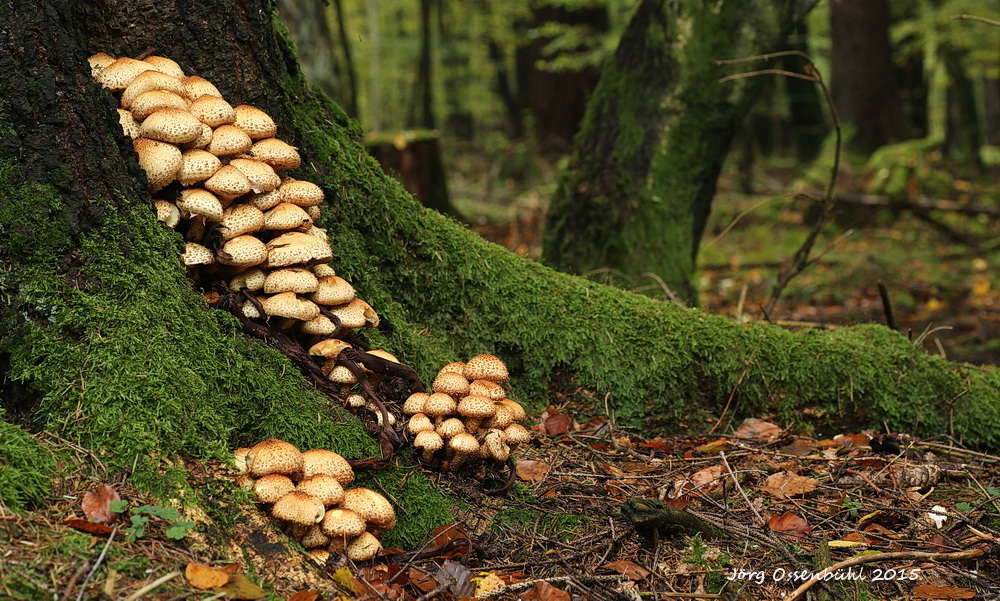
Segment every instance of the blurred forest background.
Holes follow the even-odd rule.
[[[630,263],[629,256],[572,264],[545,244],[556,230],[547,211],[578,162],[572,154],[583,138],[588,103],[625,37],[647,31],[638,0],[278,0],[280,15],[296,44],[306,76],[360,122],[372,153],[426,205],[464,222],[485,237],[517,253],[630,290],[689,303],[742,320],[766,319],[792,326],[831,328],[861,322],[889,323],[935,354],[981,363],[1000,364],[1000,284],[994,277],[1000,238],[1000,0],[818,0],[775,49],[800,52],[763,60],[716,65],[715,61],[743,56],[696,57],[713,67],[712,85],[735,85],[753,79],[753,91],[739,97],[731,132],[713,158],[721,167],[691,244],[693,267],[672,278]],[[739,1],[720,0],[702,5],[740,19]],[[814,227],[817,233],[806,264],[790,265]],[[788,281],[778,304],[774,288],[782,273]],[[834,167],[839,175],[829,203],[825,203]],[[830,92],[809,79],[818,71]],[[662,0],[647,0],[674,18]],[[573,214],[573,200],[557,210]]]

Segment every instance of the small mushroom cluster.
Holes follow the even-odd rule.
[[[433,464],[439,459],[440,451],[444,449],[449,469],[456,470],[470,458],[477,458],[505,462],[514,448],[530,440],[530,432],[518,423],[525,418],[525,412],[519,403],[507,398],[502,383],[508,380],[508,369],[500,359],[492,355],[484,354],[473,357],[467,363],[455,362],[447,364],[439,371],[432,384],[432,393],[414,393],[404,402],[403,413],[410,415],[406,429],[414,437],[413,445],[420,450],[424,461]]]
[[[396,525],[395,510],[381,494],[366,488],[343,488],[355,478],[353,470],[345,458],[329,450],[317,449],[301,452],[292,444],[276,439],[267,439],[250,448],[240,448],[234,452],[237,469],[242,473],[237,482],[241,487],[256,493],[260,502],[270,506],[271,515],[289,524],[290,534],[324,564],[331,552],[342,553],[356,562],[374,558],[382,548],[379,537]]]
[[[131,137],[141,166],[145,170],[159,220],[185,234],[186,252],[180,257],[193,279],[206,283],[224,280],[230,291],[245,291],[245,300],[235,309],[251,320],[269,319],[302,345],[328,360],[324,372],[332,381],[352,386],[357,380],[348,370],[334,361],[340,343],[312,346],[324,337],[341,337],[352,329],[378,326],[380,317],[369,304],[357,297],[353,286],[335,273],[326,231],[315,226],[325,194],[318,185],[279,174],[299,166],[301,160],[296,148],[277,138],[276,122],[262,110],[248,105],[231,106],[212,83],[198,76],[187,76],[175,61],[154,55],[141,60],[98,53],[88,58],[94,80],[113,92],[120,102],[119,119],[124,132]]]

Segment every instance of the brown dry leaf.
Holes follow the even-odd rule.
[[[698,488],[702,488],[714,483],[721,477],[724,471],[724,466],[720,465],[710,467],[700,470],[691,476],[691,480]]]
[[[288,597],[287,601],[317,601],[321,595],[317,592],[313,591],[300,591],[295,593]]]
[[[212,589],[223,586],[229,583],[233,575],[226,570],[214,568],[205,564],[195,563],[188,563],[185,569],[185,576],[190,584],[195,587],[201,589]]]
[[[429,593],[437,587],[437,583],[431,575],[424,571],[416,568],[410,568],[407,573],[411,584],[424,593]]]
[[[113,530],[113,528],[104,524],[93,522],[79,518],[74,518],[65,518],[62,523],[67,526],[90,534],[101,535],[109,535]]]
[[[442,547],[453,541],[461,541],[461,543],[457,543],[446,551],[442,550],[438,557],[445,558],[449,558],[461,556],[467,553],[469,549],[468,544],[469,538],[463,527],[458,522],[437,527],[432,533],[432,537],[428,545],[430,547]]]
[[[739,427],[734,434],[738,437],[743,438],[759,439],[766,441],[773,440],[782,434],[783,429],[772,423],[764,420],[753,418],[747,418]]]
[[[518,477],[526,482],[535,483],[542,481],[549,470],[549,465],[540,461],[524,459],[517,460],[516,468]]]
[[[619,560],[600,566],[603,569],[608,569],[618,573],[624,575],[631,580],[636,581],[645,579],[651,572],[629,560]]]
[[[669,453],[672,453],[674,449],[672,444],[667,439],[658,436],[647,442],[641,443],[637,446],[648,448],[651,448]]]
[[[921,598],[944,599],[969,599],[973,598],[977,595],[974,590],[957,587],[939,586],[929,585],[920,585],[913,588],[912,591],[914,595]]]
[[[110,503],[114,501],[119,501],[121,498],[115,489],[109,485],[102,484],[86,492],[82,500],[81,507],[86,517],[91,520],[98,523],[109,523],[114,521],[118,515],[110,509]]]
[[[216,593],[223,592],[227,598],[245,600],[254,600],[266,597],[266,592],[260,587],[241,574],[235,574],[225,586],[214,589]]]
[[[797,439],[788,445],[779,449],[779,452],[789,455],[801,457],[807,456],[820,447],[817,444],[812,442],[800,439]]]
[[[857,433],[858,434],[840,434],[834,437],[833,441],[842,447],[846,447],[869,444],[870,439],[869,435]]]
[[[561,413],[554,406],[549,406],[542,414],[538,428],[541,433],[553,436],[564,434],[569,431],[570,421],[568,417]]]
[[[815,479],[797,475],[787,471],[780,473],[776,473],[769,476],[761,490],[779,499],[789,499],[793,497],[806,494],[816,489],[820,482]]]
[[[724,438],[715,440],[696,447],[695,451],[708,455],[713,455],[728,449],[728,439]]]
[[[536,582],[534,587],[527,592],[521,595],[520,599],[526,600],[547,601],[570,601],[571,598],[568,592],[557,588],[544,581]]]
[[[784,514],[778,515],[772,515],[768,522],[768,526],[775,531],[790,533],[799,536],[803,536],[813,529],[806,520],[790,512],[785,512]]]

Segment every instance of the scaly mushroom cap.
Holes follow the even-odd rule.
[[[326,506],[338,505],[344,497],[344,490],[341,485],[335,477],[325,474],[316,474],[312,476],[301,480],[295,489],[307,493],[318,499]]]
[[[288,202],[300,206],[315,206],[321,204],[324,199],[324,194],[321,188],[317,185],[311,182],[296,180],[283,183],[279,188],[284,202]]]
[[[120,102],[121,108],[132,109],[135,102],[141,95],[151,91],[165,91],[182,98],[186,95],[186,90],[179,79],[156,70],[146,70],[135,77],[123,91]],[[187,108],[187,100],[185,99],[183,108]],[[147,65],[146,69],[154,69]]]
[[[321,449],[313,449],[302,453],[303,463],[302,472],[304,479],[321,474],[332,476],[343,486],[354,480],[354,472],[350,465],[344,457],[332,451]]]
[[[358,298],[354,298],[348,303],[330,307],[329,311],[339,319],[344,327],[353,329],[367,326],[372,327],[377,327],[379,320],[378,316],[368,303]]]
[[[164,200],[157,199],[153,201],[156,209],[157,219],[173,229],[179,224],[180,216],[180,212],[175,204]]]
[[[408,421],[407,426],[407,431],[411,434],[416,435],[420,432],[429,430],[434,431],[434,425],[429,416],[419,412],[412,415]]]
[[[500,462],[505,462],[509,457],[511,449],[505,442],[503,432],[499,430],[491,429],[483,437],[480,448],[479,453],[483,458],[493,459]]]
[[[267,439],[250,448],[247,454],[248,472],[256,478],[270,474],[293,474],[302,470],[303,462],[302,454],[293,444],[277,439]]]
[[[360,515],[351,510],[340,508],[335,508],[327,511],[320,525],[322,531],[330,537],[338,538],[354,538],[361,535],[366,529],[366,522]]]
[[[318,280],[308,269],[300,267],[283,268],[268,273],[264,286],[264,293],[269,294],[276,294],[287,292],[302,294],[313,292],[317,289]]]
[[[335,333],[338,330],[336,324],[324,315],[320,314],[315,318],[299,325],[299,331],[303,334],[314,336],[327,336]]]
[[[99,52],[87,58],[90,66],[92,78],[96,78],[100,71],[115,61],[115,58],[103,52]]]
[[[496,414],[496,407],[493,401],[485,397],[471,394],[462,398],[457,407],[457,410],[460,415],[466,418],[465,425],[467,431],[474,434],[478,431],[479,425],[485,420]]]
[[[516,421],[514,419],[514,414],[509,407],[505,405],[501,402],[496,404],[497,410],[493,417],[489,418],[483,425],[487,428],[491,428],[504,429]]]
[[[117,109],[119,116],[119,123],[124,133],[133,140],[140,137],[140,126],[131,113],[123,109]]]
[[[313,345],[309,350],[309,354],[315,356],[321,356],[327,359],[336,359],[343,350],[352,347],[348,343],[338,339],[324,339]]]
[[[169,108],[180,110],[186,110],[188,105],[187,100],[178,94],[164,90],[152,90],[144,93],[137,97],[132,104],[130,111],[132,116],[137,122],[141,122],[158,110]]]
[[[316,317],[319,313],[319,309],[317,305],[306,299],[299,297],[293,292],[285,292],[268,297],[263,302],[263,308],[269,317],[285,317],[302,321],[307,321]]]
[[[213,137],[213,129],[206,124],[202,124],[201,129],[201,133],[198,138],[193,141],[183,144],[181,148],[188,149],[207,149]]]
[[[353,373],[345,366],[337,364],[335,360],[328,360],[321,369],[329,380],[336,383],[347,385],[357,384],[357,380]]]
[[[235,267],[251,267],[263,263],[267,258],[267,250],[264,243],[252,235],[241,235],[226,242],[222,249],[222,253],[218,257],[218,261],[223,264]]]
[[[310,225],[308,229],[305,230],[305,233],[320,240],[328,242],[328,238],[326,229],[316,227],[315,225]],[[312,207],[307,207],[306,210],[308,216],[310,213],[309,208],[314,208]],[[310,219],[314,218],[310,215]]]
[[[318,220],[321,216],[321,209],[317,206],[310,206],[306,207],[303,207],[307,214],[314,222]],[[310,231],[309,234],[314,235]]]
[[[226,209],[223,213],[219,230],[222,234],[224,240],[228,240],[240,235],[256,232],[263,228],[264,217],[263,213],[251,205],[243,204],[236,204]]]
[[[487,354],[483,354],[472,358],[466,364],[464,372],[464,376],[470,381],[481,379],[499,383],[507,381],[509,375],[506,365],[498,358],[492,355]]]
[[[218,196],[221,200],[230,201],[251,191],[251,184],[244,174],[238,169],[231,165],[226,165],[217,170],[204,184],[203,186]]]
[[[258,194],[252,194],[247,197],[246,202],[262,211],[266,211],[282,203],[283,202],[279,190],[275,189],[270,191]]]
[[[494,382],[486,380],[475,380],[470,383],[469,390],[469,394],[481,396],[488,398],[494,402],[498,402],[505,398],[505,392],[502,386]]]
[[[181,79],[189,98],[196,99],[206,94],[222,98],[223,96],[213,84],[204,78],[197,76],[190,76]]]
[[[327,549],[319,548],[309,550],[308,555],[321,566],[326,566],[327,563],[332,555],[331,551]]]
[[[192,150],[187,150],[182,153],[182,164],[176,178],[183,186],[190,186],[210,178],[222,167],[221,161],[215,155],[203,150],[196,149]]]
[[[265,218],[265,223],[264,228],[268,230],[283,231],[292,230],[307,227],[313,222],[305,211],[301,207],[288,203],[282,203],[269,210],[264,214]]]
[[[196,117],[186,110],[175,108],[162,108],[149,115],[140,125],[140,136],[174,144],[179,144],[195,140],[201,134],[201,124]]]
[[[263,317],[263,315],[258,309],[256,304],[248,298],[241,306],[241,311],[244,316],[251,319],[255,319]],[[262,301],[262,298],[258,296],[253,296],[258,302]]]
[[[295,491],[286,494],[277,500],[272,508],[271,514],[275,517],[295,524],[308,525],[318,524],[325,514],[325,508],[321,501],[305,492]]]
[[[365,407],[367,403],[365,399],[362,395],[358,394],[349,394],[345,400],[345,404],[350,407],[354,408],[358,408]]]
[[[243,290],[256,291],[262,289],[267,275],[259,268],[249,268],[233,276],[228,284],[231,290]]]
[[[505,398],[498,402],[498,404],[504,407],[511,415],[512,422],[519,422],[526,418],[526,413],[523,407],[515,401]]]
[[[94,79],[98,83],[114,92],[121,92],[140,74],[145,71],[152,69],[151,65],[131,58],[123,57],[116,60],[105,67],[100,71]]]
[[[424,403],[422,412],[435,419],[435,423],[439,424],[444,417],[454,412],[457,406],[456,401],[451,396],[444,393],[436,392],[428,396]]]
[[[479,450],[480,445],[472,435],[467,433],[460,433],[450,439],[449,444],[449,448],[454,454],[450,464],[450,469],[457,470],[464,462],[467,457],[476,454]]]
[[[421,449],[423,461],[430,463],[433,459],[434,454],[443,447],[443,440],[441,436],[432,429],[428,430],[422,430],[416,433],[413,443],[414,448]]]
[[[447,394],[457,399],[469,394],[469,382],[461,375],[453,373],[440,373],[434,380],[432,384],[432,391]]]
[[[300,156],[296,148],[276,138],[267,138],[255,142],[248,153],[253,158],[267,163],[277,171],[294,169],[300,166],[301,162]]]
[[[353,561],[366,561],[372,559],[377,556],[382,549],[380,541],[372,534],[368,532],[364,532],[359,536],[349,542],[346,548],[346,555]]]
[[[243,490],[252,491],[255,483],[255,479],[248,474],[243,473],[236,479],[235,484]]]
[[[211,250],[202,245],[188,241],[185,245],[185,251],[181,256],[181,260],[184,265],[189,267],[199,265],[211,265],[214,261],[214,256]]]
[[[252,142],[249,136],[241,129],[233,125],[222,125],[214,129],[211,140],[207,147],[208,151],[219,156],[229,156],[239,154],[247,151],[251,147]]]
[[[345,489],[344,498],[341,504],[341,508],[353,511],[362,517],[368,524],[372,524],[384,529],[391,528],[395,523],[396,518],[394,509],[386,498],[374,491],[366,488]]]
[[[327,546],[330,542],[330,537],[324,533],[318,524],[308,526],[296,524],[292,526],[291,531],[292,536],[306,549],[315,549]]]
[[[240,170],[247,178],[251,183],[252,190],[256,193],[262,193],[276,189],[281,183],[280,177],[275,173],[274,169],[264,162],[258,160],[242,158],[235,158],[230,161],[230,164]]]
[[[519,424],[514,423],[503,429],[505,440],[512,450],[517,448],[520,445],[529,442],[531,438],[531,434],[528,430]]]
[[[421,392],[416,392],[409,396],[404,403],[403,408],[403,413],[411,415],[421,413],[423,413],[424,404],[429,396],[427,393]]]
[[[318,264],[311,267],[311,269],[316,276],[320,278],[335,276],[336,272],[332,265],[328,264]]]
[[[461,420],[457,418],[449,418],[444,420],[436,426],[436,431],[443,439],[448,440],[455,437],[459,434],[466,433],[465,427]]]
[[[182,163],[181,152],[175,145],[144,138],[140,138],[133,141],[133,145],[138,156],[139,165],[146,173],[149,184],[149,192],[156,192],[172,182]]]
[[[282,267],[295,264],[311,265],[317,263],[327,262],[332,259],[332,252],[328,242],[321,240],[300,232],[287,232],[270,241],[267,245],[268,251],[268,262],[271,267]]]
[[[240,105],[235,107],[236,118],[235,125],[247,133],[251,138],[256,139],[268,138],[272,137],[276,134],[277,128],[275,123],[272,118],[263,111],[255,107],[247,105]]]
[[[355,298],[356,292],[353,286],[344,279],[334,275],[319,278],[317,289],[310,297],[314,302],[323,305],[330,306],[334,306],[348,303]]]
[[[203,189],[197,188],[183,190],[177,202],[177,207],[185,218],[196,216],[203,217],[209,221],[216,222],[220,221],[223,216],[223,209],[220,200],[213,194]]]
[[[152,66],[156,70],[179,79],[183,79],[185,75],[178,63],[169,58],[153,55],[142,60]]]
[[[243,474],[247,473],[247,455],[251,448],[241,447],[235,450],[233,454],[234,458],[234,466],[238,473]]]
[[[368,354],[392,363],[399,363],[398,358],[383,349],[375,349],[368,351]],[[362,362],[359,364],[367,371],[372,371]]]
[[[257,479],[253,486],[253,490],[257,495],[259,502],[266,504],[273,504],[286,494],[295,490],[295,485],[290,478],[282,474],[269,474]]]
[[[221,97],[206,94],[199,97],[191,103],[188,109],[191,113],[203,123],[213,128],[234,123],[236,116],[233,107]]]
[[[452,362],[447,364],[439,370],[438,375],[445,373],[456,373],[460,375],[464,375],[465,363],[463,362]]]

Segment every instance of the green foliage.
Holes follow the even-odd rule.
[[[50,493],[50,479],[57,470],[56,457],[47,449],[38,444],[25,430],[16,425],[3,421],[3,410],[0,406],[0,505],[16,513],[21,513],[30,506],[43,504]]]
[[[129,509],[130,519],[130,525],[124,530],[127,541],[134,541],[144,536],[152,517],[158,521],[153,524],[161,522],[166,537],[175,540],[180,540],[191,530],[195,527],[195,523],[180,519],[181,515],[180,511],[175,508],[149,504]],[[110,502],[110,507],[113,512],[120,514],[124,514],[128,505],[127,501],[119,500]]]

